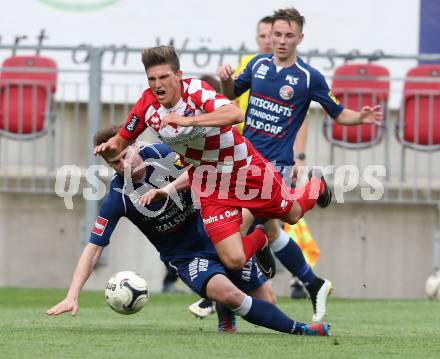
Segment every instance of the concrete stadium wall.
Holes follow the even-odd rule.
[[[438,215],[434,206],[338,203],[325,210],[317,209],[306,216],[313,234],[321,248],[321,258],[316,268],[316,272],[332,280],[336,288],[335,295],[341,297],[366,298],[420,298],[424,296],[424,282],[432,270],[432,234],[438,224]],[[36,195],[0,194],[0,286],[35,287],[67,287],[81,249],[81,219],[85,208],[82,198],[75,198],[73,211],[65,209],[62,199],[54,195]],[[100,266],[96,269],[86,287],[92,289],[102,289],[110,275],[121,270],[134,270],[145,276],[149,283],[152,291],[160,291],[164,270],[155,250],[135,227],[126,221],[122,221],[116,228],[109,251],[107,265]],[[274,283],[277,294],[289,294],[290,275],[280,267]]]
[[[319,245],[321,252],[321,257],[315,269],[316,273],[331,279],[335,287],[334,295],[340,297],[363,298],[423,298],[425,281],[432,272],[432,245],[433,233],[439,225],[437,207],[424,205],[410,205],[346,203],[333,205],[325,210],[318,209],[311,212],[306,217],[312,233]],[[277,293],[288,294],[287,282],[291,277],[282,267],[281,272],[273,283]]]
[[[64,205],[63,200],[55,195],[36,195],[0,194],[0,286],[29,287],[68,287],[75,266],[82,249],[81,240],[83,233],[82,218],[84,214],[84,200],[78,196],[74,200],[74,210],[67,210]],[[111,246],[105,249],[108,253],[108,265],[98,266],[87,284],[87,288],[99,289],[104,287],[107,280],[113,273],[123,270],[135,270],[145,276],[153,290],[160,290],[163,269],[155,250],[138,230],[126,220],[121,220],[113,234]]]

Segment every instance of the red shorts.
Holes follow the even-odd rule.
[[[239,231],[242,220],[242,208],[247,208],[257,218],[281,218],[288,214],[293,204],[293,200],[289,197],[290,190],[274,167],[262,157],[259,153],[255,153],[249,166],[240,170],[241,175],[235,176],[228,187],[229,191],[221,193],[217,190],[211,194],[205,195],[200,195],[201,214],[206,231],[214,244],[216,244],[222,240]]]

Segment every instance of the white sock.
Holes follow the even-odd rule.
[[[280,229],[280,233],[279,237],[272,242],[271,242],[270,246],[271,250],[275,253],[280,251],[281,250],[288,244],[291,239],[289,235],[282,229]]]
[[[232,310],[236,313],[236,314],[242,317],[246,315],[250,310],[252,305],[252,297],[245,295],[245,297],[242,303],[238,308]]]

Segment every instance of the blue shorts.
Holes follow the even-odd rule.
[[[228,277],[234,285],[244,292],[248,293],[258,288],[266,282],[266,278],[259,269],[255,259],[255,256],[248,261],[241,270],[233,271],[226,269],[220,260],[217,256],[207,257],[200,256],[186,260],[180,260],[175,262],[171,261],[169,265],[177,270],[178,275],[185,284],[202,297],[206,297],[206,287],[210,278],[217,274],[222,274]]]

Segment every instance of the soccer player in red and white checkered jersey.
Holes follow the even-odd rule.
[[[205,227],[224,265],[230,269],[240,269],[252,255],[261,251],[268,253],[267,238],[262,228],[258,228],[250,234],[242,238],[240,234],[241,214],[242,208],[248,208],[256,218],[279,218],[291,224],[295,223],[317,203],[329,205],[329,191],[323,179],[315,177],[305,186],[297,191],[301,196],[292,194],[272,165],[265,160],[237,130],[234,125],[244,120],[243,114],[238,107],[221,95],[216,93],[208,84],[196,79],[183,79],[178,58],[172,46],[160,46],[144,50],[142,57],[150,86],[134,106],[118,134],[105,143],[95,148],[94,153],[108,156],[117,154],[131,143],[148,127],[166,144],[179,153],[183,165],[190,165],[187,174],[193,192],[200,202],[201,212]],[[182,175],[178,186],[185,186],[185,175]],[[146,199],[148,193],[140,200],[146,204],[152,198]],[[263,268],[265,274],[271,276],[270,271]]]

